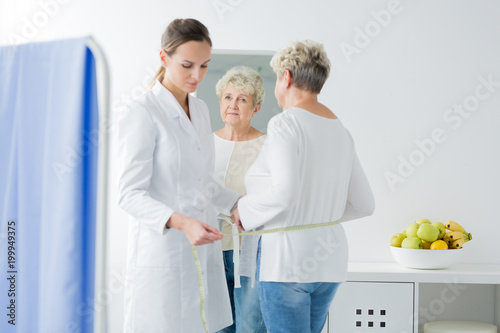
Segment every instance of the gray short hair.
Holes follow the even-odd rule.
[[[222,94],[228,85],[229,84],[236,89],[241,90],[248,94],[252,97],[253,107],[262,103],[265,95],[265,91],[263,87],[263,79],[257,71],[245,66],[237,66],[228,70],[222,78],[216,83],[216,93],[220,100]]]
[[[281,76],[287,69],[290,73],[292,78],[292,84],[298,88],[306,90],[314,93],[319,94],[329,75],[330,69],[330,62],[322,44],[308,40],[302,41],[295,41],[287,45],[278,51],[272,58],[270,64],[276,74]]]

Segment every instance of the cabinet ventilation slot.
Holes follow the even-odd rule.
[[[386,328],[387,322],[387,321],[382,320],[385,318],[380,318],[379,317],[380,321],[376,321],[377,318],[375,309],[368,309],[364,311],[362,309],[357,308],[355,311],[356,315],[360,317],[355,321],[355,327],[366,327],[370,328],[378,326],[381,328]],[[384,309],[380,309],[378,312],[380,317],[381,316],[386,316],[388,310]],[[368,320],[365,321],[363,317],[363,311],[368,317],[369,315]]]

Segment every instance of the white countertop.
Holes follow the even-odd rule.
[[[347,281],[398,282],[440,283],[459,283],[482,284],[500,284],[500,265],[472,264],[455,264],[445,269],[431,270],[423,270],[406,268],[396,263],[379,263],[371,262],[367,263],[357,262],[349,262]]]

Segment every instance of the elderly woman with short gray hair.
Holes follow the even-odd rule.
[[[239,66],[230,69],[217,83],[216,90],[220,103],[220,115],[226,126],[214,133],[215,149],[215,178],[222,185],[234,190],[242,195],[246,194],[244,183],[244,175],[257,156],[265,140],[265,135],[251,125],[251,121],[260,109],[265,93],[262,79],[258,72],[248,67]],[[227,221],[221,221],[224,236],[222,240],[223,258],[226,271],[226,277],[233,313],[233,325],[219,331],[224,333],[243,332],[262,333],[267,332],[262,316],[257,288],[254,282],[256,265],[256,254],[259,236],[248,236],[237,239],[241,246],[241,263],[239,269],[233,265],[233,254],[240,249],[233,244],[232,227]],[[241,287],[237,284],[241,281]]]
[[[258,157],[245,176],[246,196],[240,199],[235,214],[236,222],[242,230],[258,228],[288,230],[284,232],[263,234],[260,240],[257,266],[258,288],[264,320],[269,333],[283,332],[292,333],[322,332],[331,302],[340,283],[346,280],[348,256],[347,240],[341,222],[371,215],[374,209],[374,201],[371,189],[355,152],[353,140],[336,115],[326,106],[318,102],[318,95],[329,75],[330,63],[322,44],[310,41],[298,41],[288,45],[273,56],[271,65],[276,74],[275,96],[284,111],[272,118],[268,124],[266,141]]]

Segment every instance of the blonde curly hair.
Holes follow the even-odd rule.
[[[253,108],[254,107],[262,103],[265,95],[265,91],[263,85],[263,80],[258,72],[246,66],[237,66],[228,70],[222,78],[216,83],[216,93],[220,100],[222,94],[229,83],[234,88],[243,91],[252,97]]]
[[[329,75],[330,69],[330,62],[324,49],[323,45],[317,42],[309,40],[295,41],[287,45],[278,51],[272,58],[270,64],[274,72],[281,77],[287,69],[290,73],[292,78],[292,84],[298,88],[306,90],[314,93],[319,94]]]

